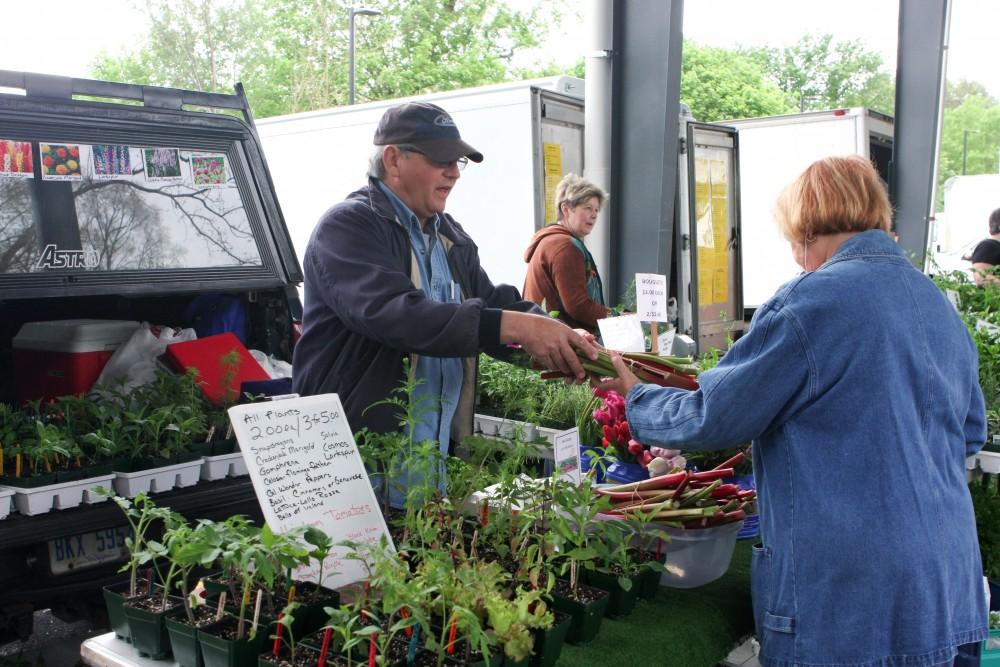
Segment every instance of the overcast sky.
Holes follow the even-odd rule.
[[[738,44],[782,46],[790,44],[806,33],[832,33],[837,40],[861,39],[867,48],[881,54],[888,70],[894,73],[898,0],[839,0],[831,2],[792,0],[688,0],[685,4],[685,35],[700,43],[732,48]],[[0,68],[87,77],[89,64],[102,49],[111,53],[131,47],[144,32],[144,21],[127,0],[0,0],[0,25],[5,27],[0,54]],[[1000,98],[1000,68],[998,62],[997,30],[1000,25],[1000,2],[993,0],[953,0],[951,42],[948,60],[948,80],[968,79],[982,82],[993,95]],[[578,20],[564,21],[546,50],[561,62],[573,62],[588,51],[582,17]],[[532,0],[517,0],[518,4],[531,4]]]

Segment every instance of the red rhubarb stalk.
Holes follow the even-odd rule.
[[[368,657],[368,667],[376,667],[376,652],[377,654],[376,641],[377,633],[373,633],[370,638],[369,652]]]
[[[722,498],[736,497],[740,490],[739,486],[735,484],[722,484],[711,491],[711,497],[717,499]]]
[[[689,483],[691,478],[689,474],[685,470],[685,474],[684,478],[677,486],[671,497],[671,500],[680,500],[681,494]]]
[[[729,459],[714,468],[716,470],[727,468],[734,468],[745,460],[745,455],[743,451],[739,451],[738,453]]]
[[[672,487],[679,483],[686,475],[685,471],[677,473],[671,473],[635,482],[606,487],[597,488],[597,492],[606,495],[619,492],[651,490],[662,489]]]

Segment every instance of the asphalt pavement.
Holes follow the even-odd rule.
[[[0,667],[83,667],[80,657],[80,646],[87,638],[108,632],[108,628],[98,627],[86,620],[68,623],[55,618],[48,610],[34,611],[34,633],[25,641],[16,641],[0,646]]]

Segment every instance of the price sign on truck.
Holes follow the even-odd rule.
[[[377,544],[384,535],[392,549],[392,542],[338,396],[333,393],[314,396],[240,405],[228,409],[265,520],[275,532],[283,532],[298,526],[314,526],[325,532],[336,543],[346,540],[358,543]],[[324,562],[324,587],[335,588],[364,579],[367,574],[361,561],[347,558],[348,548],[337,545]],[[297,571],[297,579],[315,580],[318,574],[318,566]]]
[[[637,313],[641,322],[664,322],[668,320],[667,305],[667,284],[665,275],[637,273],[635,281],[636,288]]]

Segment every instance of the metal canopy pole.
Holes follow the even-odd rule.
[[[607,289],[611,303],[618,303],[637,271],[670,275],[673,247],[678,155],[678,127],[682,42],[683,0],[615,0],[613,11],[612,131],[611,190],[611,264]]]
[[[923,268],[928,241],[928,227],[934,204],[940,132],[940,114],[944,89],[944,76],[950,16],[950,0],[907,0],[899,3],[894,145],[889,191],[896,211],[895,223],[900,245],[918,268]]]

